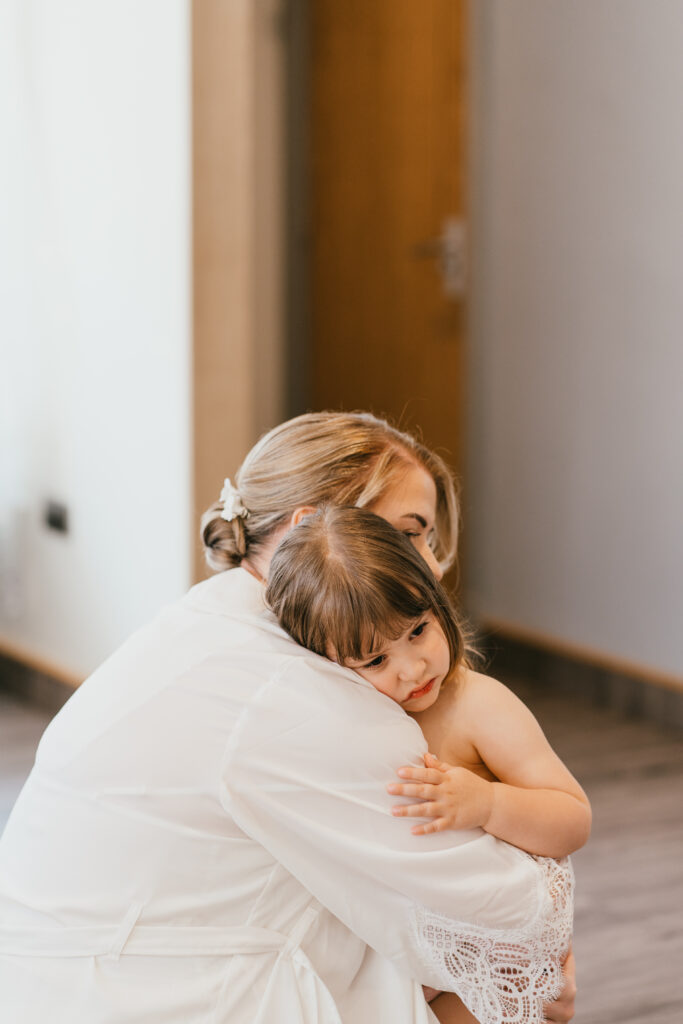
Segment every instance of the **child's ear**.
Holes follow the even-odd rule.
[[[303,506],[296,509],[292,515],[290,521],[290,528],[292,528],[299,524],[305,517],[316,512],[317,508],[314,506]]]

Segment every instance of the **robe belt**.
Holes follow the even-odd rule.
[[[0,927],[0,954],[36,957],[80,957],[133,955],[148,956],[222,956],[275,953],[294,956],[301,961],[307,960],[299,946],[319,914],[319,909],[309,905],[288,934],[253,926],[177,926],[136,924],[143,907],[133,905],[119,926],[50,928],[40,927]]]

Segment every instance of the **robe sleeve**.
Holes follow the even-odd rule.
[[[389,813],[396,799],[385,792],[401,764],[420,763],[427,745],[418,726],[401,708],[354,674],[313,655],[295,657],[259,689],[242,714],[225,753],[222,781],[222,802],[240,828],[269,851],[318,900],[369,945],[424,984],[456,992],[481,1024],[541,1024],[544,1002],[554,999],[562,988],[561,966],[571,938],[573,878],[570,864],[529,855],[479,830],[449,831],[414,837],[405,821]]]

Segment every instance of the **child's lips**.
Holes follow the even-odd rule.
[[[436,677],[434,677],[431,679],[421,687],[415,690],[409,695],[408,700],[412,700],[416,698],[420,697],[430,692],[433,686]]]

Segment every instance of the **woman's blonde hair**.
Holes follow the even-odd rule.
[[[265,599],[283,627],[296,642],[314,652],[343,664],[363,661],[385,641],[394,640],[430,612],[440,624],[449,645],[451,672],[467,661],[466,634],[447,593],[408,538],[382,518],[364,509],[328,506],[310,515],[286,534],[275,551],[271,561]]]
[[[337,505],[371,507],[412,465],[422,466],[434,480],[437,496],[435,527],[431,541],[434,553],[444,570],[451,566],[456,556],[458,521],[458,508],[452,475],[444,461],[410,434],[397,430],[386,421],[364,412],[320,412],[301,415],[278,426],[263,436],[249,452],[234,478],[241,501],[248,513],[246,518],[238,517],[229,522],[221,518],[222,504],[216,501],[202,517],[201,532],[207,562],[212,569],[219,571],[237,566],[247,554],[253,555],[279,527],[288,521],[296,509],[305,506]]]

